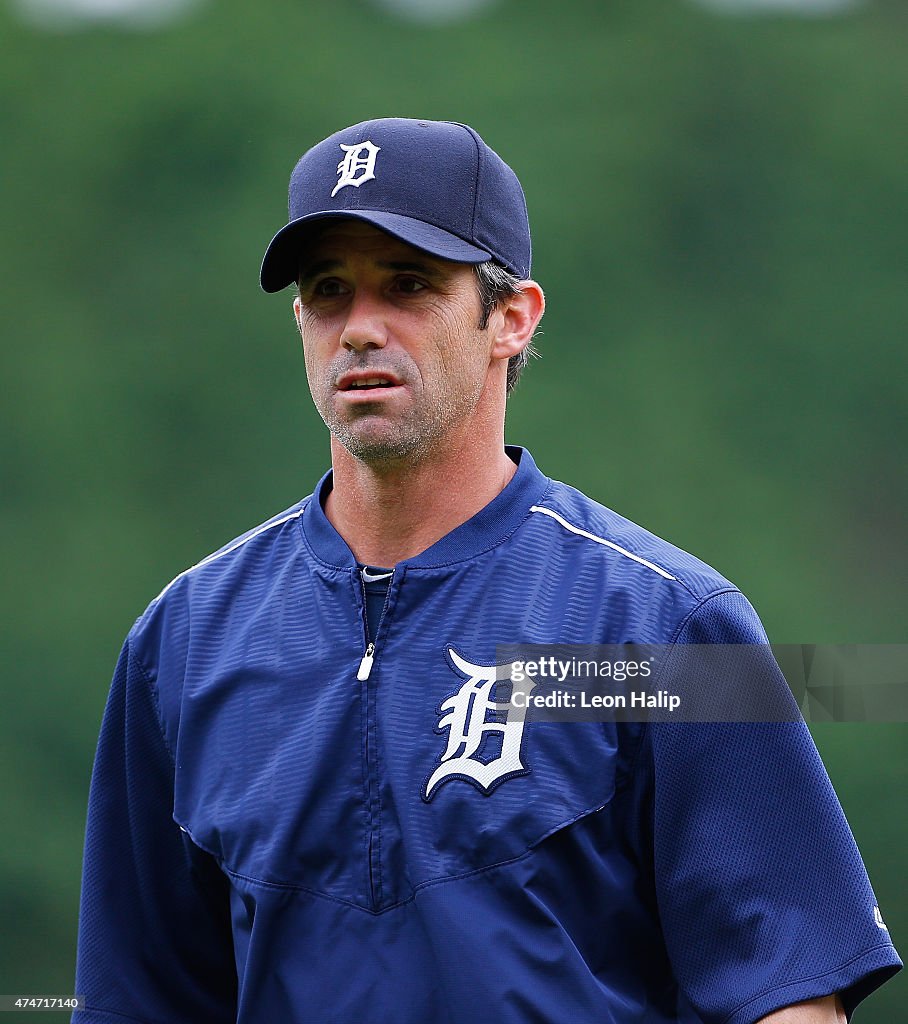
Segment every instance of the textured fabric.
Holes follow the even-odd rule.
[[[75,1024],[106,1024],[126,1018],[149,1024],[375,1022],[454,1024],[569,1021],[573,1024],[749,1024],[779,1006],[840,990],[849,1008],[898,969],[899,959],[874,915],[875,898],[834,793],[804,724],[654,724],[530,721],[519,735],[492,710],[456,739],[456,709],[483,707],[482,675],[501,643],[753,643],[766,639],[754,611],[737,590],[709,567],[537,470],[528,453],[512,450],[519,469],[508,487],[476,516],[421,554],[396,565],[367,672],[364,591],[356,561],[315,500],[304,501],[179,576],[138,620],[126,641],[105,713],[90,797],[76,987],[88,1002]],[[783,685],[770,667],[766,687]],[[481,725],[482,745],[466,754]]]

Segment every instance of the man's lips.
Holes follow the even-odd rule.
[[[342,376],[337,383],[337,390],[349,394],[367,394],[398,387],[402,384],[397,377],[385,371],[366,370],[348,373]]]

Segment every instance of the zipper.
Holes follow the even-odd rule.
[[[370,641],[361,660],[357,674],[357,681],[364,681],[368,680],[373,664],[375,651],[375,647],[374,643]]]
[[[363,602],[364,633],[366,640],[366,647],[358,668],[357,681],[367,681],[370,675],[376,651],[375,643],[369,640],[368,618],[367,605],[368,599],[365,582],[360,571],[359,575]],[[392,569],[388,582],[384,603],[376,629],[377,634],[385,615],[390,597],[391,586],[394,582],[394,570]]]
[[[363,684],[363,697],[366,706],[364,748],[367,784],[368,835],[367,852],[369,897],[372,908],[377,909],[382,899],[381,886],[380,842],[376,842],[376,828],[380,827],[379,816],[378,780],[373,760],[373,744],[374,692],[368,684],[376,653],[376,645],[369,637],[366,584],[359,572],[362,593],[364,636],[366,644],[357,672],[357,681]],[[377,635],[386,612],[394,579],[393,569],[376,631]]]

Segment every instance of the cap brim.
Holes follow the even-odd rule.
[[[397,214],[381,211],[357,210],[343,210],[312,213],[289,223],[274,236],[265,253],[260,274],[261,287],[265,292],[272,293],[279,291],[297,280],[301,250],[301,242],[306,230],[313,222],[328,219],[357,219],[371,224],[420,250],[453,262],[476,264],[493,258],[489,252],[433,225]]]

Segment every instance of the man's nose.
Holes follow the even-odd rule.
[[[383,305],[379,298],[363,290],[356,292],[351,301],[348,314],[340,340],[341,346],[353,351],[361,351],[370,347],[383,348],[387,341],[387,331]]]

